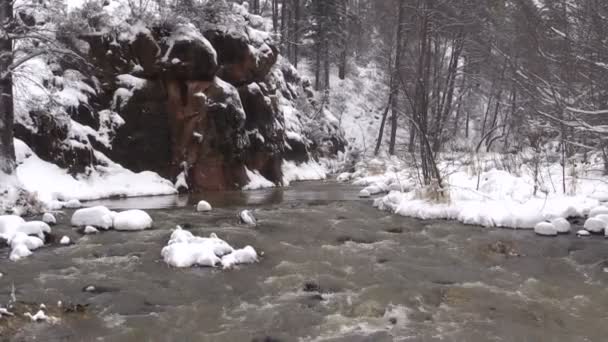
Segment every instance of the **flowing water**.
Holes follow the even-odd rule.
[[[130,233],[112,231],[81,237],[68,225],[70,212],[66,212],[53,232],[71,236],[76,244],[67,247],[49,246],[17,264],[7,260],[8,248],[0,248],[0,303],[6,303],[14,283],[17,299],[37,303],[88,304],[85,314],[65,314],[55,323],[27,323],[1,341],[439,341],[606,341],[608,337],[608,242],[598,236],[582,240],[573,236],[540,239],[531,232],[481,228],[445,221],[421,221],[374,210],[369,200],[359,200],[357,188],[328,182],[299,183],[292,188],[215,194],[206,197],[214,206],[212,213],[196,213],[193,207],[199,198],[167,197],[103,202],[113,208],[147,208],[156,223],[153,230]],[[172,229],[179,224],[199,235],[217,234],[235,247],[251,245],[264,254],[259,263],[228,271],[206,268],[177,269],[168,267],[159,257]],[[239,225],[235,215],[242,208],[252,208],[260,223],[256,229]],[[82,291],[91,284],[97,291]]]

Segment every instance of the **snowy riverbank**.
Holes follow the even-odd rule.
[[[373,159],[356,164],[355,173],[345,173],[339,176],[339,181],[350,181],[357,185],[366,186],[362,195],[379,196],[374,199],[374,206],[403,216],[425,219],[450,219],[474,225],[520,229],[532,229],[540,222],[556,218],[581,217],[587,216],[590,210],[598,206],[608,198],[608,178],[602,176],[597,165],[591,163],[572,167],[566,174],[566,194],[563,193],[562,170],[560,164],[550,164],[541,167],[535,180],[533,168],[523,163],[516,167],[517,163],[497,162],[498,155],[488,155],[470,160],[464,155],[458,156],[453,155],[449,160],[443,160],[439,165],[444,175],[448,197],[442,202],[433,201],[419,189],[416,170],[397,159]]]

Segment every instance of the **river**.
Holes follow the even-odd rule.
[[[359,188],[328,182],[305,182],[283,189],[220,193],[204,196],[215,207],[211,213],[195,213],[194,206],[201,196],[140,198],[99,202],[112,208],[145,208],[155,221],[155,229],[132,233],[111,231],[89,236],[78,235],[69,225],[70,211],[59,217],[60,224],[52,228],[57,236],[70,235],[76,243],[67,247],[55,245],[36,251],[31,257],[16,263],[8,261],[8,248],[0,248],[0,303],[7,303],[13,283],[17,300],[52,305],[88,304],[83,314],[64,314],[56,324],[28,322],[0,340],[19,341],[430,341],[607,341],[608,337],[608,242],[599,237],[581,239],[574,236],[551,238],[536,237],[533,232],[483,228],[445,221],[423,221],[401,217],[374,209],[369,201],[357,198]],[[259,263],[228,271],[206,268],[175,269],[167,266],[159,256],[174,226],[180,225],[198,235],[216,233],[235,247],[253,246],[263,254]],[[237,224],[237,213],[243,208],[253,209],[260,223],[255,229]],[[96,291],[82,291],[92,285]]]

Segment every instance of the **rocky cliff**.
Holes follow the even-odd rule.
[[[280,54],[263,18],[250,14],[242,6],[235,5],[230,14],[230,24],[205,22],[196,24],[189,20],[144,22],[131,20],[110,24],[98,16],[86,18],[86,29],[79,34],[79,39],[70,41],[85,55],[86,65],[49,61],[51,75],[45,78],[45,87],[58,98],[53,110],[30,108],[17,119],[16,135],[30,146],[40,158],[51,161],[75,174],[83,172],[90,166],[104,162],[105,158],[98,158],[99,153],[135,172],[151,170],[175,182],[178,189],[191,191],[237,189],[249,184],[252,174],[260,175],[278,186],[283,183],[283,164],[285,160],[303,163],[313,159],[335,155],[344,145],[336,120],[326,111],[314,109],[304,94],[311,94],[308,83],[301,80],[297,72]]]

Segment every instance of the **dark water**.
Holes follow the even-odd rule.
[[[395,216],[375,210],[367,200],[358,200],[358,188],[328,183],[302,183],[288,189],[213,194],[205,197],[214,207],[214,212],[202,214],[193,211],[197,199],[169,197],[105,202],[113,208],[146,207],[155,221],[155,229],[136,233],[106,232],[98,235],[82,237],[68,226],[69,212],[60,218],[61,224],[53,229],[57,235],[70,235],[77,244],[67,247],[52,246],[42,249],[26,260],[16,263],[7,260],[7,248],[0,249],[0,303],[6,303],[13,282],[18,299],[53,305],[57,302],[89,304],[87,315],[65,315],[56,324],[29,323],[14,334],[0,339],[22,341],[266,341],[448,341],[608,341],[608,241],[598,237],[587,239],[565,236],[554,239],[536,237],[531,232],[478,228],[445,221],[422,221]],[[237,248],[250,244],[264,254],[260,263],[229,271],[205,268],[175,269],[167,267],[160,258],[160,252],[176,223],[188,227],[197,235],[216,233]],[[255,229],[239,226],[235,215],[241,208],[253,208],[261,224]],[[83,287],[93,284],[99,288],[99,293],[82,292]]]

